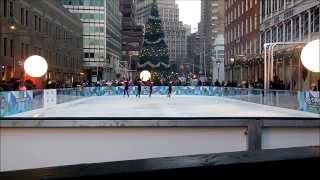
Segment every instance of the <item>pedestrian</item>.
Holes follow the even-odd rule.
[[[172,90],[172,82],[170,82],[168,86],[168,98],[171,98]]]
[[[140,97],[138,98],[140,98],[141,94],[141,90],[142,86],[141,88],[141,83],[139,80],[137,83],[137,91],[136,98]]]
[[[153,82],[150,82],[149,87],[149,97],[151,98],[153,91]]]
[[[126,94],[129,98],[129,85],[128,81],[125,81],[124,86],[125,84],[124,91],[124,97]]]

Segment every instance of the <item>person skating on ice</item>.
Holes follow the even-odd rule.
[[[141,97],[141,89],[142,91],[141,83],[139,80],[137,83],[137,91],[136,98],[140,97],[139,98]]]
[[[153,92],[153,82],[150,81],[149,86],[149,97],[151,97]]]
[[[171,98],[172,90],[172,82],[169,82],[168,87],[168,98]]]
[[[129,83],[130,82],[126,81],[124,83],[125,88],[124,86],[124,96],[126,96],[127,95],[129,99]]]

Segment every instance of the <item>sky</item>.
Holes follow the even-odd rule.
[[[199,0],[176,0],[177,3],[179,7],[180,13],[180,20],[183,21],[184,24],[188,24],[192,26],[192,32],[196,32],[198,27],[198,23],[200,22],[201,18],[201,1]]]

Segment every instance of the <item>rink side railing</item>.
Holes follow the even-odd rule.
[[[272,106],[320,114],[320,92],[308,91],[294,91],[274,90],[252,89],[222,87],[204,86],[175,86],[173,89],[173,95],[176,96],[180,95],[201,96],[214,96],[225,97],[237,100]],[[112,87],[92,87],[78,88],[56,89],[25,91],[20,91],[0,92],[0,117],[10,116],[19,113],[42,108],[54,107],[56,104],[60,104],[84,98],[95,96],[122,96],[124,93],[124,87],[120,86],[116,87],[110,86]],[[155,86],[153,89],[153,95],[167,95],[168,91],[168,86]],[[131,86],[129,89],[129,94],[133,96],[137,95],[137,87]],[[141,95],[149,95],[149,87],[142,87]]]

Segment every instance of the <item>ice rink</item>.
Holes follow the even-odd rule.
[[[288,109],[269,106],[252,103],[219,97],[207,96],[175,96],[170,99],[164,96],[154,96],[150,98],[146,96],[141,97],[140,99],[133,96],[129,98],[120,96],[101,96],[99,97],[90,97],[58,105],[54,107],[46,109],[40,109],[15,115],[15,117],[320,117],[320,114],[307,113]]]

